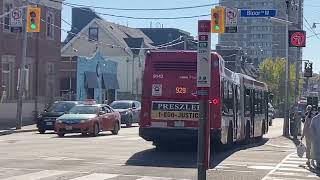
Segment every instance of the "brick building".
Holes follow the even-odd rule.
[[[28,34],[27,63],[29,66],[29,76],[28,78],[26,98],[28,99],[32,99],[36,96],[47,97],[51,95],[56,96],[55,88],[50,86],[51,81],[54,81],[55,63],[60,60],[60,48],[61,30],[44,22],[41,22],[41,33],[37,34]],[[0,73],[1,87],[1,92],[5,92],[7,100],[15,100],[17,96],[16,90],[18,73],[21,60],[22,50],[22,38],[21,33],[13,33],[9,30],[12,28],[6,24],[10,23],[9,15],[1,19],[1,23],[5,23],[0,25],[0,58],[1,62],[0,67],[2,73]],[[60,26],[61,22],[61,4],[55,3],[47,4],[46,1],[41,1],[41,5],[38,5],[42,8],[41,17],[42,19],[55,25]],[[13,7],[18,7],[22,5],[19,1],[9,0],[0,0],[0,8],[1,14],[8,12]]]
[[[58,88],[53,85],[57,80],[56,75],[58,71],[56,65],[59,60],[60,62],[61,54],[60,52],[61,48],[61,30],[53,26],[53,24],[61,28],[61,16],[62,4],[56,1],[55,2],[47,0],[38,1],[36,0],[29,0],[33,6],[38,6],[41,7],[41,32],[39,33],[28,34],[27,63],[29,67],[26,77],[26,81],[25,102],[34,103],[36,98],[38,103],[42,104],[47,103],[59,95]],[[17,101],[17,86],[19,70],[22,54],[22,33],[15,33],[11,32],[10,21],[10,14],[0,19],[0,83],[0,104],[13,103]],[[23,6],[25,1],[17,0],[0,0],[0,14],[5,14],[6,12],[10,12],[13,7],[19,7]],[[35,2],[39,2],[41,4],[36,5]]]

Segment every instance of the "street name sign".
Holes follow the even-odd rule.
[[[198,44],[197,61],[197,87],[210,87],[211,73],[211,21],[209,20],[199,20],[198,25],[198,34],[199,40]]]
[[[276,15],[276,10],[246,10],[242,9],[241,11],[240,9],[240,17],[275,17]]]

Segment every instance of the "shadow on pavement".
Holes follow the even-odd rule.
[[[88,135],[90,134],[84,135],[76,133],[74,134],[66,134],[65,136],[61,137],[57,136],[59,135],[51,137],[52,138],[67,138],[65,139],[72,138],[79,138],[77,139],[86,138],[93,138],[100,137],[111,136],[115,136],[111,134],[100,133],[96,136],[95,137],[93,136]],[[53,134],[55,134],[54,132]]]
[[[197,168],[197,153],[196,148],[192,147],[180,146],[178,147],[171,147],[166,150],[160,150],[155,148],[142,151],[135,154],[127,160],[126,165],[129,166],[142,166],[161,167],[184,168]],[[212,152],[211,157],[215,157],[211,162],[211,168],[213,168],[220,164],[224,160],[239,150],[243,150],[264,145],[269,139],[263,139],[259,142],[254,142],[250,144],[246,145],[240,144],[236,144],[232,147],[227,149],[222,147],[220,151]]]

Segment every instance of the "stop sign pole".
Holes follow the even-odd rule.
[[[199,41],[198,41],[197,64],[197,93],[199,100],[199,117],[198,140],[198,160],[197,164],[198,172],[198,180],[206,180],[206,171],[209,167],[210,161],[210,133],[209,108],[209,91],[211,84],[211,20],[199,20],[198,23],[198,37]]]

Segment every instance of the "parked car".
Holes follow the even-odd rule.
[[[37,122],[37,127],[40,134],[44,134],[47,130],[54,130],[54,126],[57,118],[61,116],[75,106],[81,103],[82,102],[74,101],[58,101],[54,103],[49,107],[50,108],[43,110],[45,111],[38,115]]]
[[[63,137],[65,134],[72,133],[80,133],[83,135],[87,135],[96,136],[102,131],[111,131],[113,135],[117,135],[120,129],[120,121],[121,117],[119,113],[113,110],[110,106],[102,104],[91,104],[86,103],[73,107],[68,113],[63,115],[56,120],[55,127],[55,131],[59,137]]]
[[[126,127],[131,127],[132,125],[132,123],[138,123],[139,121],[141,109],[141,103],[137,101],[126,100],[122,100],[120,101],[116,101],[112,102],[110,106],[116,111],[120,113],[121,117],[121,122],[122,124],[126,124]]]
[[[273,120],[275,117],[275,110],[271,103],[268,103],[268,114],[269,122],[269,126],[272,126]]]

